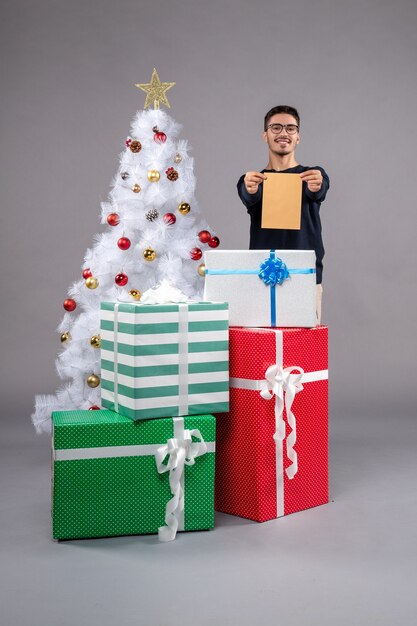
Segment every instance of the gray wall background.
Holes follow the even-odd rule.
[[[417,6],[414,0],[357,0],[227,1],[177,0],[148,3],[130,0],[71,0],[15,0],[3,5],[0,23],[2,112],[1,119],[1,282],[2,420],[28,421],[34,393],[52,393],[58,385],[53,363],[60,345],[56,327],[63,313],[62,303],[70,283],[79,276],[84,254],[99,230],[100,201],[105,200],[132,117],[144,105],[144,95],[132,85],[149,80],[154,65],[163,81],[177,81],[170,93],[171,115],[184,126],[182,135],[193,145],[198,200],[224,248],[247,248],[249,219],[234,190],[240,173],[265,166],[266,152],[261,137],[263,114],[278,102],[296,105],[302,115],[301,142],[297,154],[299,163],[325,166],[331,178],[331,190],[322,208],[326,252],[324,320],[331,328],[331,366],[333,421],[344,415],[386,415],[415,414],[416,396],[414,323],[416,303],[416,201],[414,160],[417,142],[415,107],[417,99]]]

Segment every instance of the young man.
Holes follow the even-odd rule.
[[[317,308],[318,324],[321,319],[322,277],[324,250],[321,233],[320,206],[324,199],[329,188],[329,179],[324,169],[318,166],[311,168],[298,164],[295,158],[295,150],[300,141],[299,129],[301,120],[296,109],[284,104],[271,109],[265,116],[263,137],[268,147],[269,158],[267,166],[261,172],[249,171],[239,179],[237,186],[239,195],[250,216],[250,249],[314,249],[316,254]],[[301,230],[261,229],[262,185],[269,172],[298,173],[303,182],[302,187]]]

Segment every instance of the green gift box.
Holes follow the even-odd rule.
[[[101,302],[101,396],[103,408],[113,410],[134,420],[176,416],[228,412],[229,402],[228,303],[189,303],[152,304]]]
[[[163,542],[173,539],[177,530],[197,530],[213,528],[214,521],[215,418],[211,415],[204,415],[135,421],[108,410],[58,411],[52,414],[53,429],[52,442],[52,503],[53,535],[54,539],[66,539],[156,533]]]

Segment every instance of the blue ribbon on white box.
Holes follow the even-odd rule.
[[[298,274],[316,274],[316,268],[288,268],[281,258],[275,256],[275,250],[270,250],[270,256],[265,259],[261,264],[259,269],[205,269],[205,275],[230,275],[234,274],[239,275],[251,274],[252,275],[257,274],[262,281],[270,288],[271,326],[276,326],[276,285],[282,285],[291,275]]]

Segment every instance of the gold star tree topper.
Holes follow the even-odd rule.
[[[170,109],[170,105],[165,92],[167,91],[177,83],[173,82],[170,83],[166,82],[161,82],[155,68],[154,67],[150,83],[140,84],[135,84],[136,87],[142,90],[147,94],[144,108],[147,109],[153,104],[154,109],[159,109],[161,103]]]

